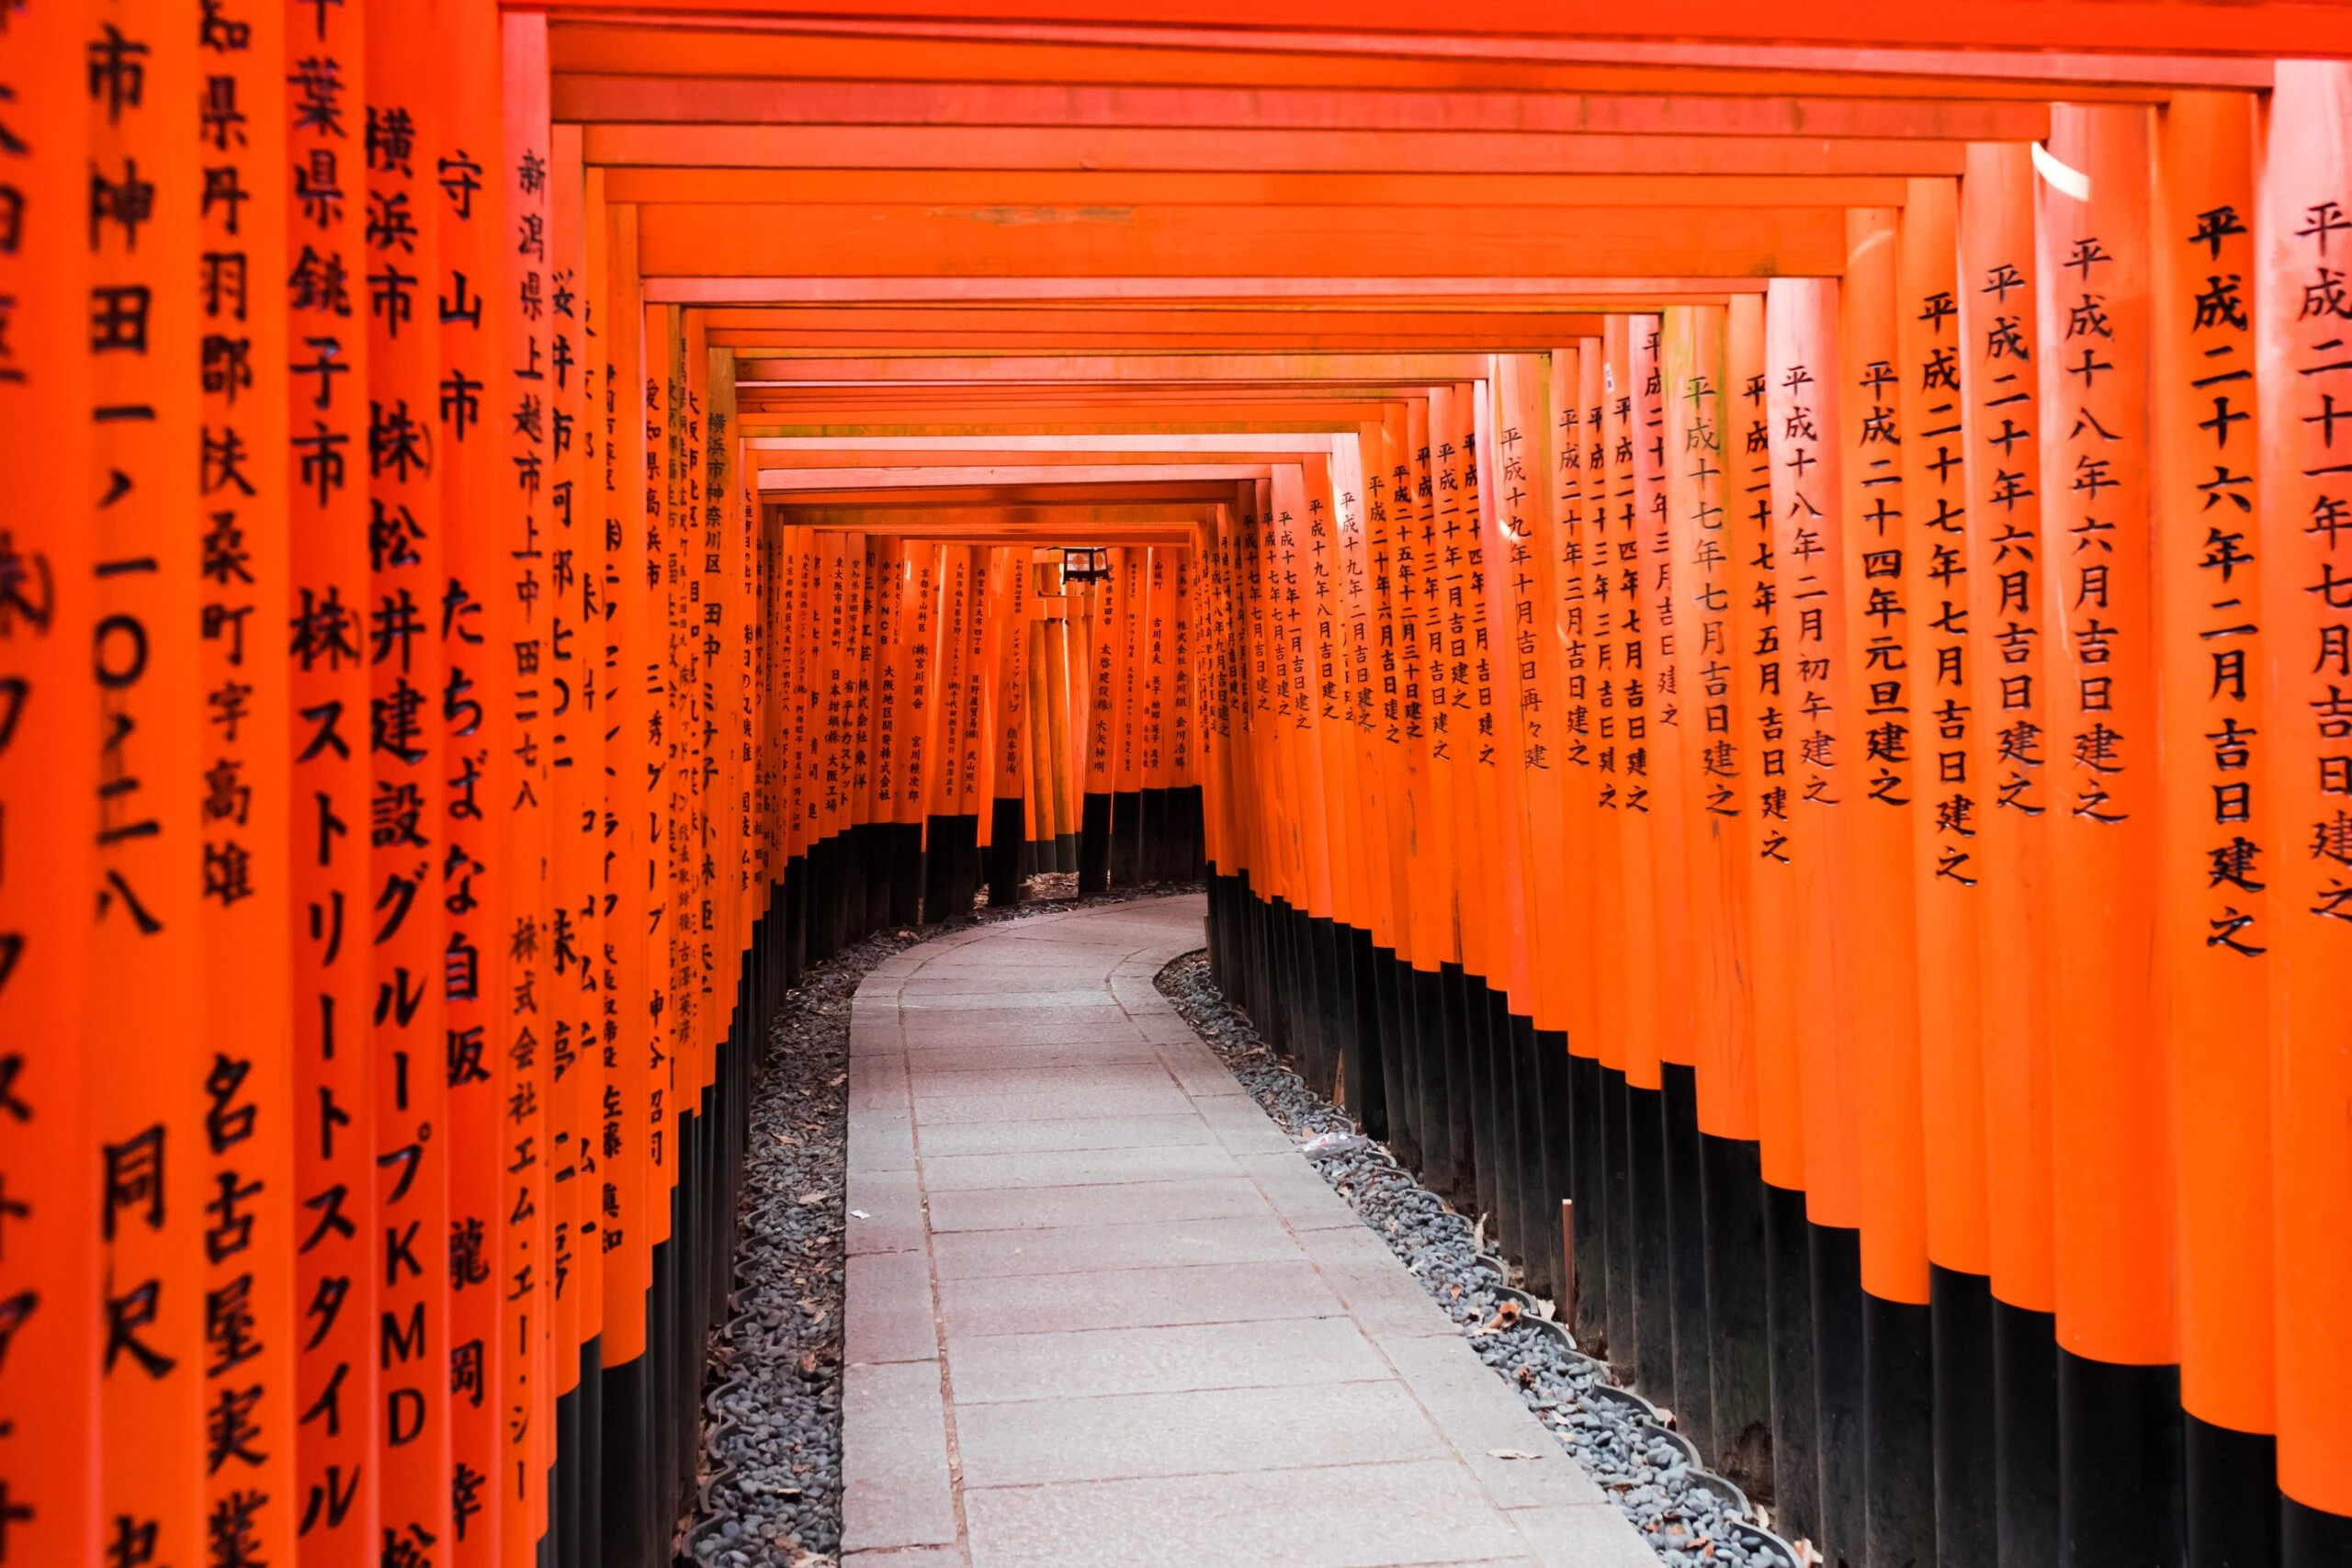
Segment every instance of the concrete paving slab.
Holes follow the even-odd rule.
[[[930,1226],[935,1234],[1114,1224],[1153,1224],[1242,1218],[1272,1219],[1273,1212],[1253,1182],[1235,1175],[1168,1182],[941,1191],[930,1202]]]
[[[923,1142],[927,1158],[968,1154],[1041,1153],[1217,1145],[1219,1134],[1200,1115],[1182,1112],[1137,1117],[1101,1117],[940,1124],[925,1128]]]
[[[938,1290],[941,1325],[951,1345],[961,1337],[1061,1329],[1227,1323],[1340,1314],[1344,1309],[1337,1294],[1310,1264],[1294,1259],[1276,1262],[1199,1266],[1041,1276],[1013,1276],[942,1281]]]
[[[1182,1179],[1236,1174],[1230,1155],[1212,1141],[1185,1145],[1134,1146],[933,1156],[928,1155],[926,1128],[923,1167],[926,1190],[1072,1186]],[[954,1123],[957,1129],[986,1123]]]
[[[955,1493],[948,1465],[944,1400],[937,1361],[920,1361],[875,1365],[850,1364],[844,1371],[842,1549],[851,1551],[878,1548],[957,1544],[959,1538]]]
[[[1219,1388],[1287,1388],[1312,1383],[1376,1380],[1393,1377],[1393,1368],[1348,1317],[1323,1317],[1250,1322],[975,1337],[953,1339],[948,1359],[957,1405]]]
[[[1441,1457],[1447,1452],[1444,1440],[1422,1416],[1408,1391],[1391,1380],[1274,1388],[1218,1389],[1002,1403],[959,1407],[957,1431],[964,1485],[977,1487],[1380,1463]]]
[[[962,1231],[935,1235],[933,1240],[935,1276],[942,1281],[993,1276],[1090,1273],[1127,1269],[1284,1261],[1297,1257],[1293,1233],[1271,1213],[1181,1221],[1156,1219],[1127,1223],[1020,1230]]]
[[[846,1312],[843,1358],[849,1365],[929,1360],[939,1355],[928,1258],[922,1250],[849,1257],[846,1261],[846,1289],[854,1304]]]
[[[1121,1480],[1034,1487],[967,1489],[965,1497],[973,1568],[1193,1568],[1210,1561],[1224,1568],[1391,1568],[1397,1564],[1533,1562],[1521,1535],[1456,1464],[1443,1459],[1396,1463]]]

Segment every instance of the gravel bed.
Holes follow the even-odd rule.
[[[1349,1112],[1309,1089],[1214,986],[1204,951],[1171,961],[1158,976],[1159,987],[1274,1122],[1301,1144],[1304,1156],[1408,1268],[1472,1343],[1478,1356],[1511,1386],[1667,1563],[1680,1568],[1792,1568],[1814,1554],[1769,1536],[1736,1487],[1700,1467],[1689,1444],[1636,1395],[1614,1385],[1604,1364],[1575,1350],[1566,1327],[1541,1314],[1542,1304],[1508,1285],[1507,1265],[1483,1252],[1483,1229],[1420,1185],[1379,1145],[1363,1135]]]
[[[831,1568],[838,1561],[841,1524],[841,1452],[848,1043],[852,1000],[864,976],[886,958],[942,933],[943,927],[880,931],[810,967],[771,1023],[768,1048],[754,1084],[729,1320],[713,1335],[705,1389],[705,1448],[681,1559],[727,1568]],[[1073,875],[1048,874],[1028,879],[1017,908],[975,909],[973,920],[989,924],[1038,912],[1196,891],[1199,883],[1135,887],[1077,899]]]

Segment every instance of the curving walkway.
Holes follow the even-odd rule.
[[[844,1446],[844,1561],[869,1568],[1117,1568],[1125,1564],[1379,1568],[1428,1563],[1650,1568],[1657,1562],[1618,1514],[1159,995],[1152,977],[1168,960],[1203,943],[1204,899],[1194,895],[1048,914],[956,932],[894,956],[863,982],[853,1010]]]

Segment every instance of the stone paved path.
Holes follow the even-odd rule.
[[[863,983],[853,1010],[844,1446],[844,1557],[858,1568],[1386,1567],[1441,1563],[1562,1568],[1656,1568],[1640,1539],[1157,992],[1152,977],[1169,959],[1203,943],[1204,899],[1192,896],[1053,913],[950,934],[888,960]]]

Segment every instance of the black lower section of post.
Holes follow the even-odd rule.
[[[2060,1511],[2063,1568],[2132,1568],[2181,1563],[2185,1542],[2184,1464],[2178,1367],[2172,1365],[2128,1365],[2091,1359],[2060,1347],[2056,1351],[2060,1440]]]
[[[1705,1222],[1696,1069],[1689,1064],[1662,1063],[1662,1105],[1669,1242],[1668,1251],[1674,1406],[1679,1427],[1711,1462],[1717,1451],[1713,1412],[1712,1332],[1707,1312]]]
[[[1830,1568],[1865,1568],[1865,1378],[1861,1356],[1857,1353],[1863,1342],[1863,1297],[1860,1276],[1860,1231],[1815,1224],[1809,1227],[1813,1292],[1815,1374],[1822,1523],[1816,1540]]]
[[[1136,885],[1141,879],[1140,855],[1141,837],[1141,791],[1119,791],[1112,796],[1111,837],[1108,865],[1111,885],[1123,887]]]
[[[1819,1419],[1815,1384],[1811,1242],[1804,1191],[1769,1184],[1763,1186],[1768,1294],[1776,1522],[1786,1539],[1819,1539],[1822,1528]]]
[[[987,881],[989,907],[1008,907],[1018,903],[1022,880],[1022,853],[1024,827],[1024,801],[1020,797],[999,797],[992,802],[991,838],[987,858]]]
[[[586,1560],[604,1568],[655,1568],[652,1471],[650,1461],[651,1417],[647,1374],[649,1359],[641,1354],[619,1365],[604,1368],[601,1376],[604,1416],[602,1455],[604,1526],[599,1555]]]
[[[1987,1277],[1931,1266],[1929,1270],[1938,1568],[1998,1568],[1996,1518],[1993,1300]]]
[[[1628,1084],[1625,1090],[1626,1138],[1630,1177],[1628,1217],[1634,1291],[1634,1377],[1642,1392],[1656,1402],[1671,1404],[1675,1395],[1673,1346],[1670,1213],[1668,1205],[1666,1144],[1662,1090]]]
[[[1636,1368],[1638,1337],[1633,1253],[1633,1164],[1626,1146],[1628,1091],[1623,1069],[1604,1066],[1601,1070],[1600,1116],[1606,1241],[1605,1312],[1610,1364],[1631,1376]]]
[[[1770,1497],[1773,1491],[1770,1321],[1763,1190],[1758,1143],[1700,1134],[1700,1154],[1705,1238],[1706,1314],[1710,1337],[1713,1430],[1713,1468],[1753,1495]]]
[[[1995,1298],[1993,1306],[1996,1515],[2001,1563],[2057,1563],[2060,1560],[2058,1402],[2054,1315],[2017,1307]]]
[[[914,823],[894,823],[889,825],[888,923],[896,928],[908,928],[919,922],[925,878],[922,825]]]
[[[1082,795],[1077,872],[1077,891],[1080,896],[1103,892],[1110,886],[1112,813],[1113,796],[1107,793],[1093,792]]]
[[[1608,1226],[1606,1145],[1603,1136],[1603,1068],[1593,1055],[1571,1055],[1568,1066],[1572,1118],[1570,1197],[1574,1206],[1574,1272],[1573,1334],[1579,1347],[1603,1359],[1611,1359],[1608,1299]]]
[[[1540,1244],[1535,1250],[1544,1260],[1544,1293],[1555,1302],[1555,1317],[1566,1325],[1572,1317],[1566,1289],[1571,1269],[1562,1225],[1563,1206],[1568,1199],[1572,1168],[1574,1116],[1566,1031],[1531,1029],[1529,1047],[1536,1090],[1531,1112],[1533,1118],[1534,1168],[1541,1177],[1532,1220]]]
[[[2289,1497],[2282,1499],[2281,1513],[2282,1557],[2285,1568],[2336,1568],[2352,1562],[2352,1517],[2317,1509]]]
[[[1895,1566],[1937,1564],[1937,1515],[1934,1453],[1932,1319],[1929,1304],[1887,1300],[1865,1291],[1861,1296],[1864,1380],[1864,1442],[1867,1562]]]
[[[2186,1472],[2186,1568],[2279,1568],[2284,1553],[2282,1508],[2278,1485],[2276,1437],[2225,1428],[2184,1412],[2183,1429]],[[2352,1540],[2342,1561],[2352,1563]]]

